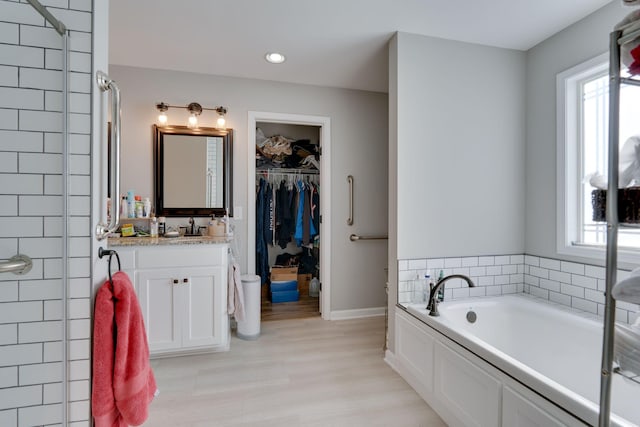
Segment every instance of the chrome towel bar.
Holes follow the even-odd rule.
[[[29,257],[25,255],[17,254],[5,262],[0,262],[0,272],[12,272],[17,275],[25,274],[31,270],[32,266],[32,261]]]

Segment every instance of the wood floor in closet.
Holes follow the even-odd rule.
[[[302,294],[304,295],[300,295],[300,300],[293,302],[272,303],[264,296],[262,297],[261,306],[261,317],[262,321],[296,319],[320,316],[319,307],[319,297],[312,297]]]
[[[161,394],[151,404],[149,420],[143,425],[156,427],[253,426],[435,426],[446,425],[409,385],[383,361],[384,317],[334,321],[327,321],[315,318],[262,322],[260,339],[253,341],[244,341],[232,336],[230,352],[152,360],[152,364]]]

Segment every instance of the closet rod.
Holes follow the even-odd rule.
[[[262,175],[266,174],[273,175],[290,175],[294,174],[305,175],[318,175],[320,171],[309,169],[297,169],[291,168],[287,169],[283,168],[276,169],[256,169],[256,175]]]

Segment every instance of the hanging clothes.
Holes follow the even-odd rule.
[[[267,171],[266,179],[261,176],[256,186],[256,273],[261,277],[263,284],[268,281],[270,272],[269,255],[269,247],[279,246],[284,250],[292,240],[297,246],[311,247],[319,229],[319,201],[318,186],[312,182],[308,175],[303,181],[298,174],[282,174],[274,173],[278,180],[273,183],[273,176],[269,176]]]
[[[295,227],[294,192],[293,188],[290,188],[285,180],[281,180],[277,193],[276,215],[277,219],[276,224],[277,243],[283,250],[287,245],[291,241]]]
[[[261,178],[257,186],[256,203],[256,274],[261,277],[262,283],[267,283],[269,276],[269,266],[267,240],[265,240],[265,230],[267,227],[265,218],[268,218],[267,199],[267,189],[268,185],[267,181]]]
[[[315,227],[312,222],[310,214],[311,196],[307,185],[301,180],[298,180],[296,184],[297,186],[299,197],[298,210],[296,220],[296,229],[294,237],[296,241],[297,246],[309,245],[311,238],[317,234]]]
[[[311,215],[313,222],[316,232],[319,233],[320,227],[320,200],[318,186],[318,185],[313,184],[312,194]]]

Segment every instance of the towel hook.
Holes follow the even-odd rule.
[[[98,252],[98,256],[101,260],[104,256],[108,255],[109,256],[108,261],[108,273],[110,282],[113,283],[111,269],[111,263],[113,255],[115,255],[118,263],[118,271],[122,270],[121,269],[121,265],[119,256],[117,252],[118,251],[104,249],[100,246]]]

